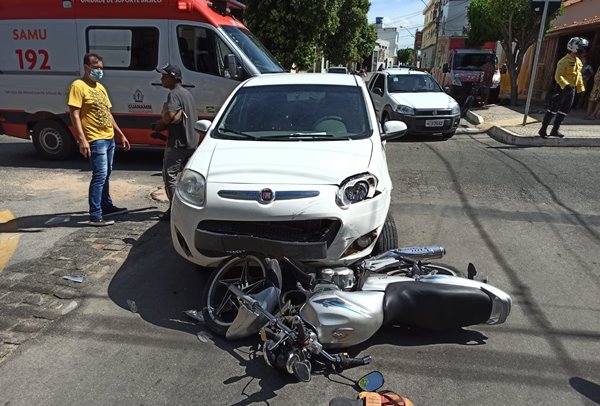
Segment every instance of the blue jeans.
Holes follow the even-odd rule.
[[[90,143],[91,156],[89,157],[92,170],[92,176],[89,188],[89,206],[90,220],[94,221],[102,219],[102,208],[112,207],[113,205],[109,192],[109,179],[112,169],[115,147],[115,143],[114,138],[109,140],[97,140]]]

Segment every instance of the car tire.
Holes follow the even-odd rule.
[[[456,131],[455,129],[454,131],[453,131],[442,133],[442,137],[445,139],[449,139],[453,137],[455,135]]]
[[[392,214],[388,211],[382,230],[374,247],[371,255],[378,255],[393,249],[398,248],[398,234],[396,225]]]
[[[52,160],[64,160],[73,156],[76,148],[76,143],[69,130],[62,122],[55,120],[42,120],[35,124],[32,131],[32,141],[37,152],[44,158]]]

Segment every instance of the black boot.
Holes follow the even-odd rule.
[[[564,138],[564,134],[560,133],[559,130],[562,122],[566,116],[563,114],[558,113],[554,121],[553,127],[551,131],[550,136],[558,137],[560,138]]]
[[[549,138],[548,137],[547,130],[548,126],[554,115],[555,114],[549,111],[545,114],[545,115],[542,122],[542,126],[538,133],[539,136],[545,139]]]

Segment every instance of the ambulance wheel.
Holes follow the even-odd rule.
[[[384,226],[372,251],[372,255],[378,255],[386,252],[393,249],[398,248],[398,234],[395,222],[393,217],[389,211],[384,223]]]
[[[54,160],[65,160],[73,155],[76,147],[76,143],[67,127],[59,121],[53,120],[43,120],[35,124],[33,128],[32,140],[35,148],[40,155],[47,159]]]

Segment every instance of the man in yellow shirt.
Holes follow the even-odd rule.
[[[553,135],[562,139],[565,135],[559,132],[561,124],[571,109],[575,98],[575,92],[580,93],[585,92],[582,74],[583,65],[579,57],[589,45],[589,42],[583,38],[575,37],[570,39],[567,45],[568,54],[559,61],[555,73],[555,88],[551,94],[549,103],[547,107],[547,112],[543,119],[542,126],[538,133],[543,139]],[[547,134],[547,129],[554,116],[554,123],[550,135]]]
[[[68,104],[72,123],[75,128],[80,152],[84,157],[89,158],[92,169],[92,176],[89,189],[89,201],[90,225],[97,226],[105,226],[114,224],[114,220],[106,220],[103,216],[127,213],[127,209],[116,207],[112,202],[109,191],[109,178],[111,173],[115,147],[114,135],[116,131],[120,138],[124,149],[129,150],[131,145],[115,121],[110,109],[112,107],[105,88],[100,82],[103,76],[103,64],[102,59],[99,55],[91,53],[85,55],[83,60],[84,68],[84,74],[82,78],[74,81],[69,88],[68,97]]]

